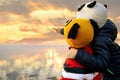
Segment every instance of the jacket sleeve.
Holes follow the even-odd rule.
[[[94,45],[93,49],[94,55],[92,55],[88,54],[85,50],[81,49],[78,49],[78,51],[75,57],[76,60],[80,63],[87,68],[91,70],[96,71],[102,72],[106,70],[108,66],[109,62],[110,54],[110,49],[109,48],[110,44],[109,46],[110,42],[109,40],[99,40],[99,42],[96,42],[92,45]]]

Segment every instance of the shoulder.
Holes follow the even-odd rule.
[[[110,38],[104,37],[97,37],[99,38],[95,38],[91,44],[91,46],[95,51],[96,49],[99,50],[100,49],[101,50],[105,50],[110,51],[110,45],[111,47],[114,43]]]
[[[107,37],[96,37],[95,39],[94,37],[93,43],[96,44],[107,44],[105,45],[109,44],[112,44],[113,42],[111,38]]]

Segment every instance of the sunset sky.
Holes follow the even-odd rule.
[[[52,29],[54,27],[63,27],[65,23],[66,20],[71,18],[75,17],[75,13],[77,9],[77,7],[84,3],[91,1],[94,1],[92,0],[0,0],[0,48],[1,52],[0,55],[3,55],[1,54],[11,52],[18,53],[28,53],[33,51],[31,50],[38,49],[39,51],[43,46],[46,47],[47,45],[47,48],[51,46],[67,46],[67,44],[63,36],[54,32]],[[108,5],[108,14],[109,18],[113,20],[117,26],[118,27],[118,31],[120,31],[120,9],[119,11],[120,5],[120,0],[95,0]],[[119,43],[119,41],[120,36],[118,33],[118,37],[117,39]],[[24,52],[19,52],[22,50]],[[31,49],[30,51],[28,50]],[[37,48],[36,47],[37,44]]]

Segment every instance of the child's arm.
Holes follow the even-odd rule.
[[[68,56],[70,58],[75,58],[75,60],[76,60],[84,66],[89,69],[94,71],[98,71],[101,72],[102,70],[102,72],[106,70],[108,67],[110,58],[110,54],[111,52],[109,48],[110,45],[107,44],[111,43],[112,45],[112,42],[107,40],[103,42],[101,42],[103,43],[99,42],[95,45],[93,46],[95,46],[94,49],[94,55],[91,55],[84,50],[82,49],[75,50],[77,49],[71,49],[72,51],[71,50]]]

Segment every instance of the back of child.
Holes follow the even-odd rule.
[[[70,48],[81,48],[87,52],[89,53],[87,54],[93,55],[93,52],[89,44],[93,39],[94,34],[93,23],[94,23],[93,20],[92,20],[81,18],[77,19],[70,20],[70,22],[68,22],[68,23],[64,28],[63,30],[62,28],[60,32],[63,33],[66,39],[66,40],[70,46]],[[99,74],[96,72],[90,70],[83,66],[74,59],[68,58],[67,57],[64,64],[64,68],[62,72],[62,76],[60,80],[101,80],[101,78],[100,74]]]
[[[103,76],[103,80],[120,80],[120,49],[119,45],[114,42],[117,36],[117,29],[115,25],[112,21],[107,18],[107,10],[106,12],[107,7],[105,4],[106,10],[105,7],[101,13],[102,8],[99,8],[100,5],[103,5],[101,4],[96,4],[96,6],[90,9],[86,8],[89,6],[86,4],[85,3],[82,7],[78,8],[77,17],[83,17],[88,19],[91,18],[89,19],[94,19],[98,25],[99,29],[97,30],[96,31],[94,38],[94,39],[91,44],[92,50],[93,48],[94,55],[90,55],[85,51],[81,49],[78,49],[77,55],[76,53],[72,53],[75,54],[76,54],[73,58],[75,57],[75,61],[76,60],[80,63],[81,63],[86,67],[90,69],[90,70],[97,71],[101,72]],[[89,14],[88,16],[86,13],[87,11]],[[100,17],[100,14],[104,14],[102,15]],[[74,49],[71,49],[71,53],[72,51]],[[91,7],[90,5],[89,7]]]

